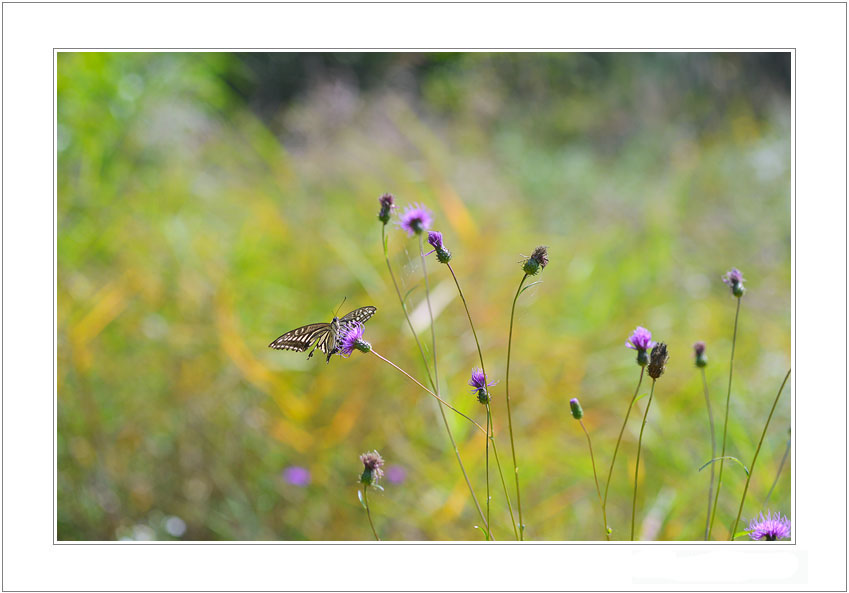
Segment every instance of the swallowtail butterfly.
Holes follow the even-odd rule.
[[[304,352],[314,344],[307,358],[311,358],[316,348],[326,355],[328,364],[332,355],[338,352],[340,335],[350,326],[357,323],[362,324],[371,318],[377,310],[375,306],[365,306],[357,309],[340,318],[334,317],[330,323],[315,323],[303,326],[285,333],[269,344],[270,348],[281,350],[289,350],[299,352]]]

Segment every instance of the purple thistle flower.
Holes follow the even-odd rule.
[[[707,364],[707,358],[705,355],[705,351],[706,347],[705,342],[701,341],[697,341],[693,346],[695,357],[695,362],[696,366],[701,367],[705,367]]]
[[[364,330],[363,325],[359,323],[355,323],[350,325],[344,326],[340,335],[339,340],[340,345],[339,350],[339,354],[347,359],[355,349],[365,353],[371,351],[371,345],[362,339]]]
[[[732,294],[736,297],[740,297],[745,293],[745,288],[743,285],[744,279],[741,271],[735,268],[733,268],[722,277],[722,281],[731,288]]]
[[[435,231],[430,231],[428,234],[428,242],[434,249],[426,255],[436,252],[437,258],[440,263],[447,264],[451,258],[451,253],[444,246],[441,232]]]
[[[361,476],[361,482],[368,485],[377,484],[378,480],[383,477],[384,473],[382,469],[384,461],[380,454],[376,451],[363,453],[360,457],[360,461],[364,464],[364,470]]]
[[[291,466],[284,469],[283,473],[283,477],[285,481],[294,486],[305,487],[311,482],[311,476],[309,470],[303,467],[297,466]]]
[[[768,511],[766,516],[761,512],[759,518],[753,518],[748,525],[749,536],[754,540],[758,540],[775,541],[781,539],[789,538],[791,533],[791,521],[785,516],[783,518],[779,512],[771,514]]]
[[[407,232],[411,236],[418,234],[429,228],[432,222],[432,216],[429,210],[420,204],[408,205],[401,217],[400,222],[401,228]]]
[[[473,367],[471,377],[468,383],[472,388],[472,393],[476,393],[480,403],[486,404],[490,401],[490,397],[488,393],[487,387],[496,385],[496,381],[486,383],[486,378],[482,369]]]
[[[647,329],[641,326],[638,326],[626,342],[626,347],[640,351],[645,351],[654,346],[656,344],[651,339],[651,332]]]
[[[394,207],[394,196],[390,193],[384,193],[379,199],[380,207],[378,218],[384,225],[388,223],[390,219],[391,212]]]

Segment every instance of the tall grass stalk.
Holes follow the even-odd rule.
[[[602,512],[604,524],[604,533],[607,534],[607,528],[604,510],[604,506],[598,480],[590,436],[582,420],[578,421],[585,434],[588,442],[589,451],[591,458],[591,462],[593,470],[594,478],[598,496]]]
[[[638,478],[640,462],[641,448],[641,444],[648,413],[653,399],[653,394],[656,382],[656,380],[653,380],[648,401],[641,426],[639,435],[636,462],[633,495],[632,505],[631,526],[630,537],[631,541],[634,541],[635,529],[635,515],[638,485]]]
[[[517,462],[510,404],[509,386],[512,337],[516,303],[529,274],[525,273],[520,283],[512,303],[508,340],[508,348],[505,379],[505,383],[506,405],[508,417],[508,427],[510,438],[516,488],[517,506],[519,521],[519,537],[520,541],[524,541],[524,532],[525,526],[523,521],[522,512],[519,479],[519,471]]]
[[[508,491],[506,486],[500,461],[497,455],[497,451],[495,443],[494,428],[492,421],[491,408],[491,403],[486,403],[487,417],[487,426],[488,430],[486,452],[486,471],[487,493],[487,519],[489,522],[490,514],[490,497],[489,444],[491,440],[498,471],[501,479],[515,537],[518,541],[519,536]],[[481,366],[481,370],[484,376],[484,384],[488,384],[481,348],[472,319],[468,305],[455,273],[449,262],[447,266],[454,280],[465,309],[469,323],[476,345]]]
[[[787,381],[790,375],[791,370],[788,371],[779,389],[774,401],[766,422],[752,461],[748,474],[735,521],[731,530],[729,540],[733,541],[742,511],[745,500],[754,468],[756,462],[770,422],[780,397]]]
[[[731,354],[729,369],[729,378],[726,402],[722,444],[720,466],[716,486],[710,523],[708,531],[708,539],[710,539],[717,510],[717,505],[722,482],[722,476],[726,452],[727,430],[729,414],[731,390],[733,375],[733,368],[740,308],[741,307],[742,297],[738,297],[734,323]]]
[[[611,530],[607,521],[606,510],[606,504],[613,471],[618,451],[625,428],[631,411],[638,394],[645,372],[645,367],[641,367],[641,372],[637,386],[631,399],[615,446],[613,456],[609,470],[602,505],[602,509],[604,517],[605,527],[605,533],[608,541],[610,541],[610,534]]]
[[[788,436],[786,447],[777,471],[776,476],[765,498],[762,508],[767,508],[767,505],[778,482],[790,453],[792,439]]]
[[[704,367],[700,368],[705,399],[709,421],[711,444],[711,459],[716,458],[716,446],[714,422],[706,377],[706,373]],[[704,538],[706,542],[709,537],[709,530],[712,505],[712,501],[715,473],[715,465],[711,464],[709,488],[707,498],[707,509]]]
[[[435,383],[430,371],[426,356],[423,348],[409,316],[404,299],[401,293],[390,262],[388,251],[388,238],[385,223],[382,227],[382,242],[386,264],[407,324],[415,341],[431,386],[436,389]],[[484,524],[486,529],[485,533],[490,534],[489,524],[484,515],[471,483],[467,472],[462,461],[458,447],[449,424],[441,402],[438,407],[444,426],[462,474],[467,485],[475,507]]]

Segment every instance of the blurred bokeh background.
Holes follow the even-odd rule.
[[[671,362],[656,391],[644,438],[637,526],[646,539],[685,540],[703,537],[709,473],[697,469],[710,458],[708,420],[691,344],[707,341],[709,389],[719,427],[724,407],[735,301],[719,277],[733,265],[743,270],[749,288],[742,304],[727,452],[750,464],[761,430],[790,359],[790,61],[787,53],[560,53],[59,53],[58,58],[58,535],[60,540],[366,540],[372,536],[356,495],[360,453],[377,448],[388,461],[384,492],[370,496],[377,529],[386,540],[479,540],[478,519],[432,399],[378,359],[360,354],[331,361],[267,349],[269,341],[299,325],[328,319],[345,296],[345,311],[371,303],[379,308],[365,333],[376,349],[424,381],[425,374],[384,265],[376,198],[392,191],[401,206],[418,201],[433,210],[474,315],[490,377],[502,382],[492,390],[499,452],[509,466],[503,382],[510,303],[522,275],[518,261],[538,244],[549,245],[550,264],[517,304],[511,394],[528,540],[599,540],[601,520],[585,438],[569,411],[568,398],[581,398],[603,481],[619,427],[640,372],[624,341],[638,324],[669,344]],[[483,424],[485,414],[466,386],[477,352],[448,271],[431,258],[442,388],[445,398]],[[768,503],[764,504],[790,436],[790,389],[783,395],[755,469],[743,519],[765,509],[791,512],[789,460]],[[610,491],[609,513],[615,539],[627,539],[636,441],[645,399],[640,400],[626,432]],[[392,224],[390,256],[414,310],[422,305],[423,290],[416,243]],[[448,414],[480,500],[484,500],[484,441],[463,420]],[[746,476],[731,463],[726,468],[715,535],[726,538]],[[510,539],[509,517],[493,479],[493,526],[497,539]]]

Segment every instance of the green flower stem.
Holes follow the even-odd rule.
[[[606,504],[614,466],[620,444],[631,410],[636,399],[645,373],[645,367],[641,367],[640,377],[638,383],[628,407],[622,427],[618,436],[606,483],[602,506],[605,524],[605,530],[608,541],[610,541],[610,529],[606,515]]]
[[[708,530],[708,540],[711,535],[717,509],[717,505],[722,482],[722,476],[724,464],[724,458],[726,453],[727,427],[729,414],[731,390],[733,374],[733,368],[739,315],[742,297],[738,297],[734,323],[732,345],[729,372],[729,377],[725,411],[721,456],[719,472],[717,480],[709,529]]]
[[[508,427],[510,438],[515,480],[516,485],[517,507],[519,519],[519,527],[520,541],[524,541],[524,532],[525,526],[523,521],[519,481],[519,472],[516,455],[510,403],[509,388],[509,380],[512,340],[513,325],[515,312],[515,306],[525,281],[529,275],[525,273],[520,283],[512,304],[508,340],[508,348],[505,379],[505,384],[506,404],[508,419]]]
[[[484,376],[484,384],[487,385],[487,378],[481,348],[472,319],[468,305],[455,273],[449,262],[447,266],[452,276],[464,306],[477,349],[482,372]],[[486,465],[487,495],[487,518],[489,521],[489,486],[490,482],[489,465],[489,441],[492,441],[493,450],[495,447],[494,426],[491,419],[491,408],[490,403],[486,404],[487,409],[488,435],[486,451],[487,458]],[[511,518],[515,534],[518,540],[518,531],[516,527],[513,511],[508,492],[504,479],[500,461],[496,454],[496,463],[504,488],[504,492]]]
[[[743,493],[736,518],[731,531],[729,539],[733,541],[737,528],[749,486],[754,467],[767,431],[768,427],[780,397],[782,393],[791,371],[788,370],[774,401],[765,425],[760,439],[751,465],[747,477]]]
[[[638,485],[638,477],[640,462],[641,445],[643,433],[646,423],[647,417],[652,401],[654,388],[657,381],[653,378],[649,399],[646,408],[641,426],[638,442],[635,473],[634,484],[634,491],[632,505],[631,530],[630,539],[634,542],[635,528],[635,514]]]
[[[413,377],[397,365],[377,352],[372,348],[369,352],[390,365],[403,374],[440,402],[444,406],[450,409],[474,424],[476,428],[486,435],[487,433],[485,429],[475,421],[446,402],[441,397],[434,393]]]
[[[368,485],[364,484],[363,487],[363,493],[364,503],[367,513],[368,520],[375,538],[377,541],[381,541],[377,533],[371,518],[370,511],[367,494],[368,489]]]
[[[789,436],[787,442],[783,456],[776,474],[776,476],[767,494],[762,507],[766,508],[769,501],[782,473],[785,464],[788,458],[791,448],[791,444],[792,440]]]
[[[418,348],[429,382],[435,391],[435,383],[431,374],[425,353],[413,326],[399,287],[392,269],[388,253],[388,237],[385,231],[386,226],[382,224],[382,239],[385,261],[405,319]],[[455,440],[442,405],[438,403],[438,408],[451,445],[477,511],[489,532],[489,526],[476,496],[467,472],[462,461],[459,450]]]
[[[597,492],[602,511],[604,524],[604,533],[607,534],[607,528],[606,521],[604,518],[604,506],[602,501],[602,497],[597,476],[596,468],[590,436],[582,420],[578,421],[585,434],[587,439],[591,460]]]
[[[709,421],[711,442],[711,459],[716,458],[716,452],[715,431],[714,422],[704,366],[700,368],[705,399]],[[711,464],[710,480],[707,501],[707,511],[705,527],[705,542],[709,537],[709,531],[712,503],[713,490],[715,475],[715,465]]]
[[[499,470],[499,476],[507,501],[508,508],[510,515],[515,537],[518,542],[520,537],[514,515],[513,509],[508,495],[507,494],[508,491],[504,475],[501,469],[500,459],[497,450],[496,442],[493,437],[491,441],[493,452],[496,462],[497,467]]]

